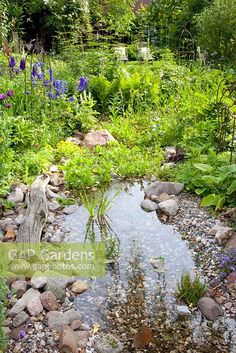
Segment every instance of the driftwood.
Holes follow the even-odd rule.
[[[49,176],[45,175],[41,175],[34,181],[27,196],[28,198],[27,204],[28,205],[25,217],[22,223],[19,228],[16,240],[16,242],[25,243],[39,243],[41,239],[42,231],[47,219],[47,214],[48,212],[46,195],[45,193],[46,187],[50,180]]]

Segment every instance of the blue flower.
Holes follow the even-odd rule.
[[[53,82],[54,80],[54,74],[52,69],[50,67],[49,72],[50,78],[50,82]]]
[[[48,87],[49,85],[49,80],[43,80],[43,82],[44,86]]]
[[[49,98],[54,100],[57,99],[57,95],[52,92],[48,92],[47,95]]]
[[[30,95],[32,93],[29,91],[25,91],[26,96],[27,95]]]
[[[24,71],[26,66],[25,59],[21,59],[20,64],[20,68],[23,72]]]
[[[41,73],[37,75],[38,80],[42,80],[44,76],[44,75],[45,74]]]
[[[67,82],[65,81],[59,80],[55,80],[53,83],[53,87],[55,88],[56,92],[56,93],[58,96],[64,94],[66,91],[67,93],[68,88],[67,87]]]
[[[70,102],[76,101],[75,100],[75,99],[72,95],[71,97],[69,97]]]
[[[12,68],[16,65],[16,61],[14,57],[10,57],[9,62],[9,67]]]
[[[86,78],[82,77],[81,76],[78,84],[78,88],[77,86],[79,92],[82,92],[86,90],[88,85],[88,80],[87,82]]]

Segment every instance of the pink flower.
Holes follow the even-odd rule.
[[[7,92],[7,96],[10,97],[12,97],[14,95],[14,91],[12,90],[8,90]]]

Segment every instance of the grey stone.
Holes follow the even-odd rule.
[[[55,216],[53,212],[49,212],[48,216],[47,217],[47,221],[45,222],[52,224],[54,222],[55,218]]]
[[[19,299],[9,312],[9,316],[12,317],[16,316],[18,314],[24,310],[29,302],[31,300],[35,298],[40,296],[40,292],[37,290],[33,288],[31,288],[25,292],[21,299]]]
[[[13,222],[12,218],[5,218],[7,219],[0,220],[0,227],[5,233],[9,227],[12,226]]]
[[[99,336],[95,343],[95,348],[97,353],[120,353],[123,351],[124,347],[124,345],[114,336],[110,334],[103,334]]]
[[[48,187],[47,186],[46,193],[47,198],[51,200],[51,199],[55,199],[59,197],[60,195],[54,192]]]
[[[45,277],[47,277],[47,284],[50,284],[55,285],[63,289],[67,288],[70,285],[75,282],[75,278],[71,277],[59,277],[61,276],[57,273],[52,271],[45,271]]]
[[[208,297],[203,297],[197,302],[198,307],[202,313],[207,319],[212,320],[216,320],[218,317],[223,315],[223,311],[219,304],[215,302],[212,298]]]
[[[71,287],[72,292],[76,294],[80,294],[88,290],[89,288],[89,287],[88,283],[80,281],[77,281],[73,283]]]
[[[142,201],[140,205],[140,206],[144,211],[148,212],[152,212],[157,210],[158,209],[158,205],[157,203],[152,201],[148,199],[146,199]]]
[[[24,200],[24,194],[21,189],[17,187],[14,191],[11,192],[7,198],[7,199],[9,202],[18,203],[22,203]]]
[[[63,209],[63,213],[67,215],[73,214],[78,208],[76,205],[70,205],[72,206],[68,206]]]
[[[58,300],[62,303],[63,303],[66,297],[66,295],[65,290],[58,286],[54,284],[46,284],[46,286],[44,288],[45,291],[49,291],[53,293],[57,299]]]
[[[88,331],[79,331],[75,332],[76,337],[77,345],[80,349],[82,349],[86,348],[89,338],[90,334]]]
[[[23,295],[27,290],[28,285],[27,281],[21,280],[17,280],[12,283],[11,288],[14,292],[15,290],[16,296],[18,299],[22,297]]]
[[[177,313],[180,318],[185,317],[191,316],[191,312],[188,307],[187,305],[179,305],[176,307]]]
[[[39,297],[35,297],[34,299],[30,300],[30,301],[27,305],[27,309],[30,314],[30,315],[34,316],[38,316],[43,310],[43,307],[41,301]]]
[[[60,209],[60,204],[56,201],[51,201],[53,202],[48,202],[48,207],[49,211],[55,212],[56,211],[59,209]]]
[[[50,242],[58,243],[62,242],[64,238],[64,234],[61,229],[57,229],[52,236],[50,240]]]
[[[174,200],[166,200],[166,201],[159,203],[159,209],[168,216],[175,216],[177,214],[179,207],[178,202]]]
[[[49,311],[47,315],[48,321],[48,325],[50,329],[58,330],[60,331],[61,330],[63,326],[72,324],[74,320],[81,320],[81,316],[79,312],[73,309],[71,309],[64,313],[56,311]]]
[[[171,195],[176,195],[182,192],[184,188],[184,185],[180,183],[156,181],[148,186],[149,187],[146,187],[144,191],[146,196],[151,199],[151,198],[153,195],[157,196],[164,193]]]
[[[236,234],[234,230],[232,228],[228,227],[221,227],[219,226],[216,232],[215,237],[218,242],[220,245],[224,245],[234,236],[236,236]]]
[[[36,271],[31,279],[30,283],[33,288],[38,289],[44,287],[47,283],[47,279],[42,272],[38,271],[37,273]]]
[[[236,236],[233,236],[227,243],[225,247],[225,251],[228,252],[226,251],[231,251],[232,249],[236,249]]]
[[[18,327],[20,326],[27,321],[29,317],[26,313],[26,312],[23,311],[19,313],[14,317],[13,322],[13,326],[17,328]]]
[[[42,293],[40,297],[41,302],[44,308],[49,311],[56,311],[58,308],[57,298],[55,296],[52,292],[48,291]]]

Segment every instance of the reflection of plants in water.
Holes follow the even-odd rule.
[[[187,272],[182,274],[181,279],[178,283],[177,286],[177,295],[179,298],[184,300],[187,304],[191,306],[195,306],[200,298],[203,297],[206,292],[206,285],[200,281],[200,279],[197,275],[192,281],[191,275]]]
[[[115,258],[119,255],[119,249],[120,241],[117,235],[112,228],[110,224],[111,221],[107,214],[110,209],[115,198],[117,197],[118,193],[116,193],[110,200],[108,196],[101,193],[96,195],[92,194],[88,195],[84,193],[80,195],[81,200],[89,213],[89,217],[86,225],[85,240],[88,240],[92,243],[96,241],[96,229],[98,229],[100,234],[100,240],[105,244],[106,254],[106,259],[111,260]]]

